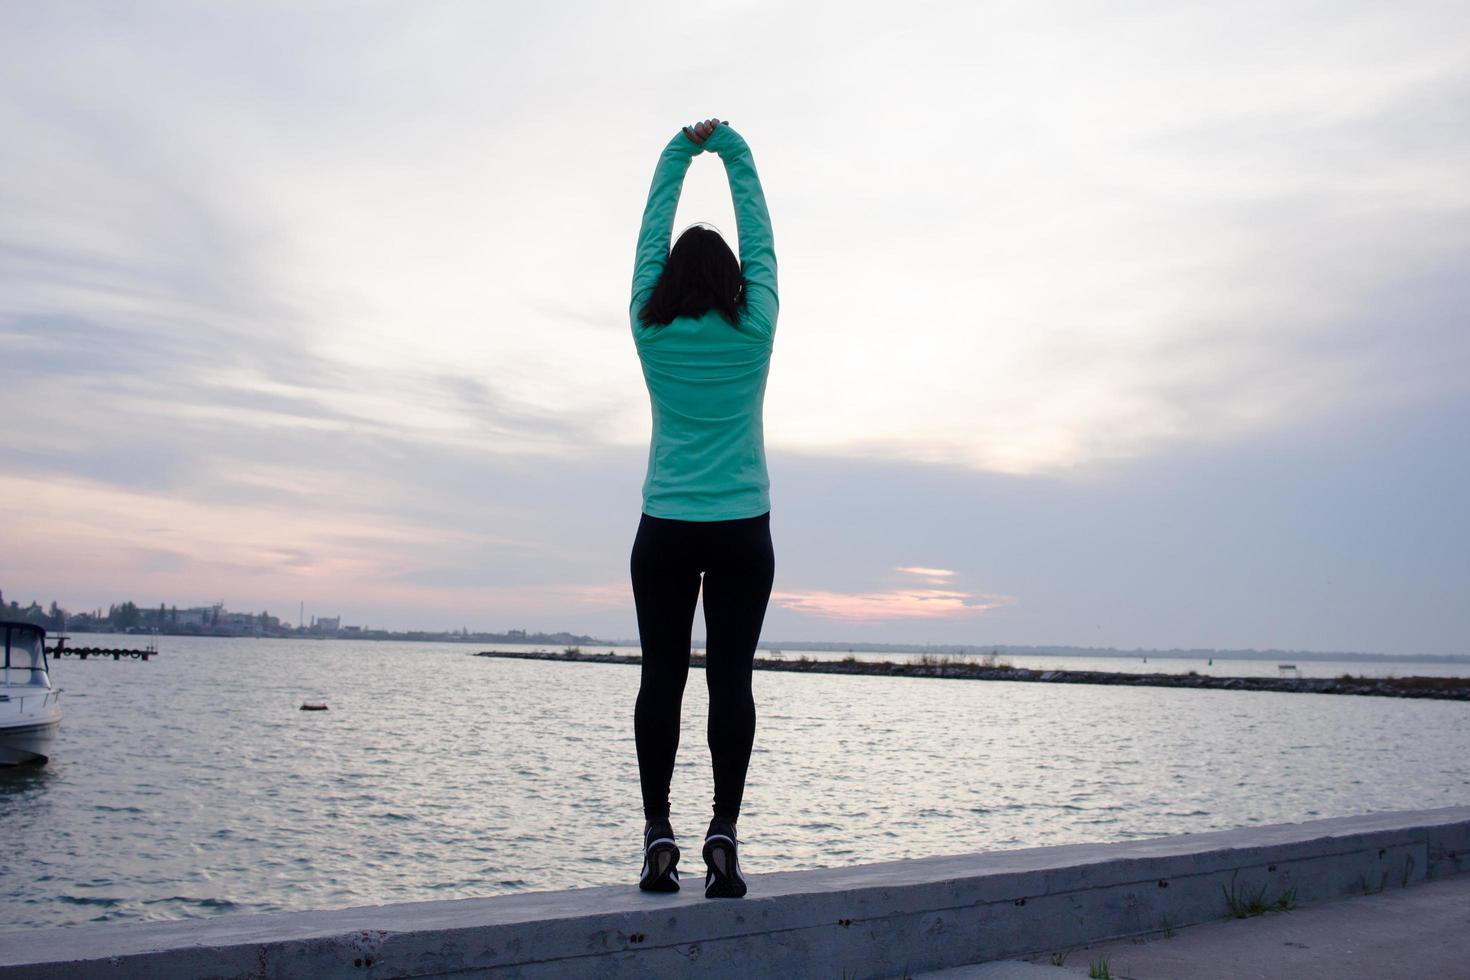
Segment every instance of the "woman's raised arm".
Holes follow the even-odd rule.
[[[742,137],[727,125],[720,125],[704,140],[703,149],[716,153],[724,162],[737,221],[741,267],[746,283],[746,310],[743,318],[769,337],[774,333],[778,310],[777,269],[771,222],[766,202],[750,149]]]
[[[637,314],[661,275],[669,254],[673,223],[684,180],[692,159],[705,149],[680,130],[663,150],[656,167],[643,216],[636,249],[632,289],[631,316],[636,333]]]

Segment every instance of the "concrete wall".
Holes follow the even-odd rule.
[[[648,895],[629,884],[562,891],[353,909],[0,933],[0,978],[331,978],[448,977],[504,978],[789,977],[876,978],[1018,955],[1221,918],[1228,914],[1226,890],[1272,902],[1291,890],[1300,904],[1470,872],[1470,807],[1374,814],[1115,843],[1067,845],[927,858],[831,869],[749,875],[750,893],[740,900],[704,900],[698,848],[684,849],[685,889],[673,895]]]

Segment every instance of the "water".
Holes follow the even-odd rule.
[[[642,825],[632,721],[639,666],[482,659],[460,645],[161,637],[161,657],[148,663],[62,660],[53,670],[66,712],[56,758],[45,768],[1,774],[0,929],[443,899],[616,883],[637,887]],[[754,873],[1058,843],[1116,840],[1395,809],[1470,804],[1470,705],[1459,702],[1290,694],[756,672],[758,729],[740,825],[743,866]],[[691,671],[671,802],[689,888],[702,883],[698,843],[712,810],[703,673]],[[301,712],[302,701],[328,701],[328,712]]]

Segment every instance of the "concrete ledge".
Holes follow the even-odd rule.
[[[685,890],[670,896],[638,892],[632,866],[628,885],[330,911],[133,923],[0,933],[0,978],[66,978],[258,977],[285,980],[348,977],[602,978],[816,976],[878,978],[1015,956],[1226,917],[1228,891],[1272,901],[1289,892],[1302,904],[1470,872],[1470,806],[1432,810],[1391,812],[1114,843],[1068,845],[906,860],[844,868],[749,875],[750,893],[742,900],[704,900],[697,845],[684,848]]]

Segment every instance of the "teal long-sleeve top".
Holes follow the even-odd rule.
[[[778,309],[776,263],[770,217],[750,150],[743,138],[727,125],[719,125],[701,146],[681,132],[663,149],[654,174],[637,244],[630,311],[633,334],[652,408],[652,435],[643,492],[643,511],[650,516],[689,521],[716,521],[756,517],[770,510],[762,411]],[[732,324],[715,309],[700,317],[680,317],[665,325],[642,326],[637,316],[663,272],[669,254],[674,216],[686,174],[693,157],[706,150],[717,154],[724,164],[735,209],[745,297],[738,324]]]

